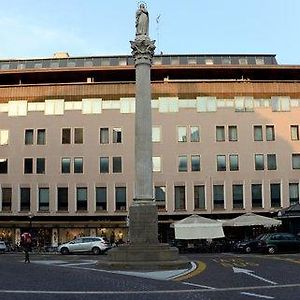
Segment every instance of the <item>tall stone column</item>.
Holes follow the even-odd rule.
[[[158,217],[157,208],[153,196],[152,153],[152,133],[151,82],[150,73],[155,47],[154,42],[149,37],[149,16],[144,4],[141,4],[136,14],[136,35],[135,40],[130,42],[135,63],[136,75],[136,102],[135,125],[135,197],[132,204],[129,209],[129,235],[130,243],[108,251],[108,260],[104,263],[111,267],[120,268],[149,269],[159,269],[175,268],[186,266],[186,261],[179,260],[178,255],[178,249],[172,248],[167,244],[160,244],[158,241]]]
[[[135,198],[132,205],[129,210],[130,240],[132,244],[142,244],[140,243],[154,244],[158,244],[158,234],[157,211],[153,196],[152,152],[152,119],[151,96],[151,82],[150,73],[155,47],[155,41],[151,41],[149,37],[145,35],[141,35],[136,37],[135,41],[131,41],[132,54],[134,58],[136,71],[136,102],[135,125]]]

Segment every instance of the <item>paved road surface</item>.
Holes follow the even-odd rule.
[[[161,299],[202,299],[213,300],[217,299],[252,300],[269,299],[300,300],[300,254],[280,255],[269,256],[263,255],[207,254],[187,255],[190,260],[196,262],[198,266],[192,273],[170,280],[170,273],[149,273],[126,275],[113,273],[101,270],[97,263],[98,259],[103,260],[106,256],[80,255],[63,256],[59,255],[31,255],[32,264],[24,264],[22,254],[2,254],[0,258],[0,299],[10,300],[15,299],[42,299],[53,299],[57,300],[66,299],[107,299],[111,300],[118,299],[126,300]],[[147,278],[143,277],[161,278],[160,280]]]

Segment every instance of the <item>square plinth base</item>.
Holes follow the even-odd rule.
[[[166,270],[186,268],[189,266],[189,262],[179,257],[177,248],[171,247],[167,244],[161,244],[151,245],[147,244],[141,245],[134,245],[126,244],[112,249],[108,251],[107,259],[103,261],[99,262],[101,264],[112,269],[145,270]]]

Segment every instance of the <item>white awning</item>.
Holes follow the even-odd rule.
[[[282,222],[279,220],[266,217],[258,215],[251,213],[247,213],[240,216],[230,220],[226,221],[223,222],[223,226],[241,227],[242,226],[267,226],[265,227],[276,226],[281,225]]]
[[[192,215],[184,219],[171,224],[171,227],[174,227],[175,231],[175,239],[185,239],[187,240],[192,239],[208,239],[221,238],[225,236],[223,231],[222,224],[223,223],[196,215]]]

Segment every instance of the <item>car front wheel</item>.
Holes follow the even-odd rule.
[[[92,253],[95,255],[99,255],[101,252],[100,248],[96,247],[92,248]]]
[[[274,246],[270,246],[269,248],[268,246],[268,254],[272,254],[276,253],[276,248]]]
[[[247,253],[251,253],[252,251],[251,247],[250,246],[246,246],[245,249],[246,254]]]
[[[68,254],[69,254],[69,249],[65,247],[64,246],[61,250],[61,254],[65,255]]]

